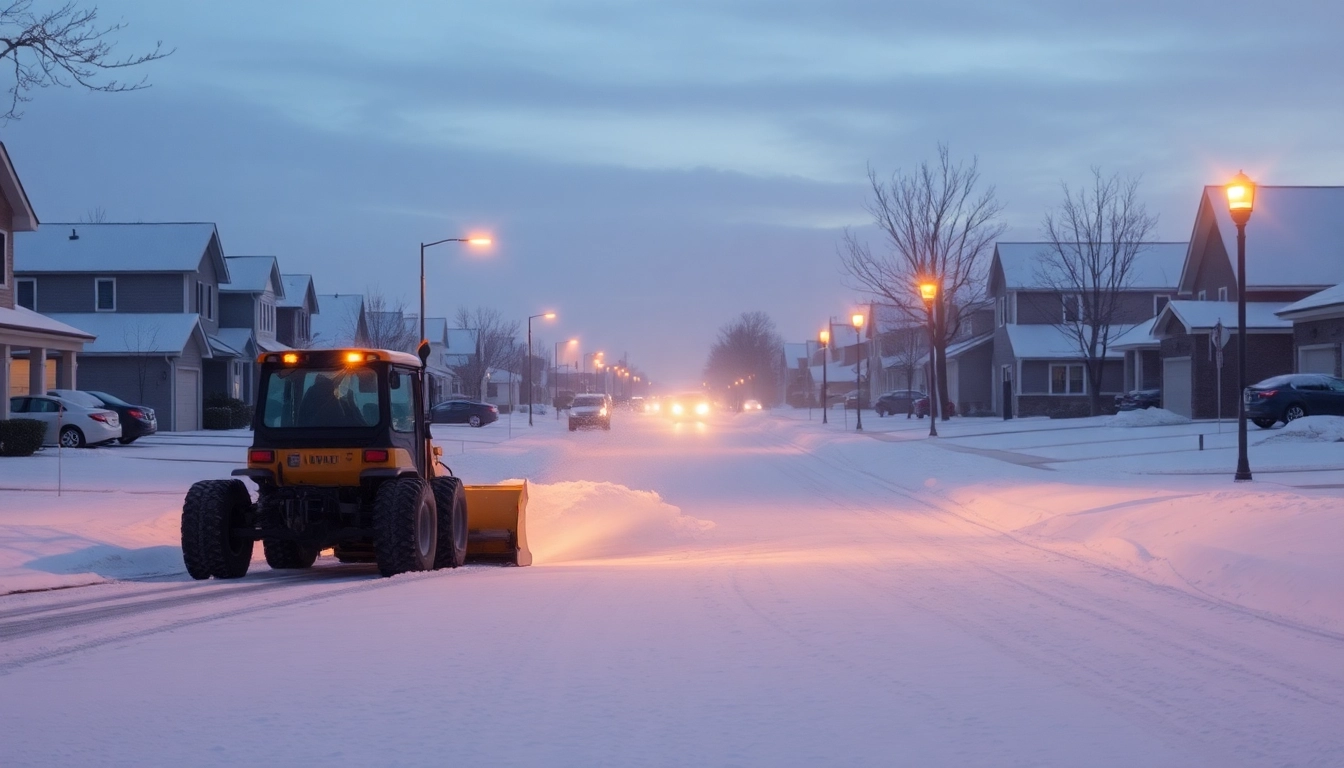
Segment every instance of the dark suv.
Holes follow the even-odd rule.
[[[1287,423],[1307,415],[1344,415],[1344,379],[1322,374],[1288,374],[1269,378],[1247,388],[1244,393],[1247,417],[1259,427],[1267,429],[1279,421]]]
[[[894,390],[882,394],[875,403],[874,409],[880,418],[890,414],[910,414],[914,412],[914,402],[924,397],[924,393],[913,390]]]

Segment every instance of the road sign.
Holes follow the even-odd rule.
[[[1227,341],[1230,336],[1230,332],[1221,322],[1220,318],[1214,327],[1211,339],[1219,351],[1221,352]]]

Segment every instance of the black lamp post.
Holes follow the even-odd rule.
[[[528,346],[525,376],[525,385],[527,389],[527,401],[529,416],[529,426],[533,426],[533,416],[532,412],[533,408],[532,357],[532,335],[531,324],[532,320],[537,318],[554,319],[557,313],[551,312],[539,314],[540,315],[529,316],[527,325],[528,341]]]
[[[1238,458],[1234,481],[1252,481],[1248,457],[1245,392],[1247,384],[1245,227],[1253,211],[1256,184],[1243,173],[1239,172],[1226,186],[1230,214],[1237,228],[1238,329],[1237,340],[1238,362]]]
[[[861,416],[862,412],[863,388],[863,362],[864,358],[860,331],[864,323],[865,317],[860,313],[856,313],[850,318],[856,335],[856,352],[857,362],[856,385],[856,431],[863,431]]]
[[[828,424],[828,404],[827,400],[828,378],[827,371],[828,367],[830,332],[829,327],[820,331],[819,338],[821,347],[823,351],[822,367],[823,369],[823,383],[821,395],[821,403],[823,414],[823,424]]]
[[[928,314],[928,326],[930,342],[929,369],[930,392],[929,397],[930,437],[937,437],[936,423],[942,409],[942,405],[937,384],[936,349],[934,342],[934,303],[937,297],[938,285],[934,282],[924,282],[919,285],[920,295],[926,306]]]

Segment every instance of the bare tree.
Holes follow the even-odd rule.
[[[882,326],[890,329],[883,333],[879,341],[879,348],[882,356],[891,358],[891,367],[896,370],[904,380],[906,390],[915,389],[915,377],[920,363],[929,353],[927,323],[912,320],[910,308],[884,305],[875,305],[883,317]]]
[[[399,351],[414,352],[419,340],[418,328],[414,319],[407,316],[405,303],[399,300],[393,301],[380,292],[374,291],[369,293],[366,299],[366,342],[369,347]]]
[[[99,224],[107,222],[107,214],[105,208],[98,206],[88,210],[80,219],[80,223]]]
[[[151,363],[161,358],[153,353],[157,351],[160,326],[156,323],[147,324],[140,322],[136,322],[123,328],[123,341],[127,350],[131,354],[138,387],[138,402],[145,403],[148,399],[146,390]]]
[[[502,371],[518,372],[526,355],[525,347],[520,347],[516,340],[519,334],[520,325],[517,320],[507,321],[498,310],[482,307],[472,310],[466,307],[457,309],[455,320],[459,328],[475,331],[476,348],[467,358],[467,362],[453,367],[454,372],[460,377],[467,395],[479,399],[483,397],[487,379],[491,372]]]
[[[1101,413],[1101,387],[1107,352],[1115,339],[1134,325],[1125,323],[1124,296],[1133,283],[1136,259],[1149,247],[1157,220],[1138,199],[1139,177],[1104,176],[1099,168],[1092,167],[1092,186],[1071,190],[1067,184],[1061,184],[1065,198],[1057,210],[1048,212],[1042,226],[1047,244],[1036,266],[1037,281],[1060,295],[1061,305],[1056,326],[1074,343],[1084,361],[1092,416]]]
[[[711,348],[704,372],[706,380],[715,388],[733,388],[738,400],[750,397],[771,405],[777,402],[784,373],[783,362],[783,341],[772,319],[764,311],[743,312],[739,317],[721,327],[718,338]]]
[[[131,82],[116,79],[115,71],[130,68],[166,57],[174,51],[164,51],[160,41],[151,52],[117,57],[110,36],[126,27],[124,23],[100,25],[97,6],[83,7],[72,0],[54,9],[34,11],[32,0],[10,0],[0,8],[0,59],[7,60],[5,68],[13,73],[13,81],[9,88],[10,103],[0,120],[9,121],[22,117],[20,106],[30,100],[29,91],[54,85],[64,87],[78,86],[93,91],[114,93],[138,90],[149,87],[146,78]]]
[[[867,207],[885,240],[883,249],[876,252],[847,230],[840,252],[841,265],[861,289],[904,308],[911,319],[924,320],[931,326],[941,402],[947,402],[946,349],[969,316],[969,309],[984,297],[988,255],[1006,226],[996,220],[1003,206],[996,200],[993,185],[979,192],[980,180],[976,158],[968,164],[952,161],[947,145],[939,145],[937,163],[923,162],[909,175],[898,171],[885,183],[870,168],[869,179],[873,197]],[[931,280],[939,286],[938,297],[928,311],[918,297],[918,284]]]

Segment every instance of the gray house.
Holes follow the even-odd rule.
[[[997,243],[989,274],[989,294],[993,302],[995,323],[990,371],[993,412],[1003,415],[1006,382],[1012,413],[1019,416],[1085,416],[1091,409],[1084,358],[1075,340],[1061,326],[1076,319],[1081,311],[1081,297],[1076,293],[1061,292],[1044,274],[1047,264],[1041,257],[1051,245],[1041,242]],[[1151,243],[1136,255],[1112,331],[1120,339],[1128,339],[1134,327],[1152,320],[1175,293],[1188,247],[1187,243]],[[1103,395],[1122,392],[1125,383],[1124,352],[1113,345],[1109,346],[1100,383]]]
[[[219,328],[216,337],[224,345],[240,354],[232,358],[217,344],[216,355],[222,363],[207,366],[206,393],[225,393],[251,405],[255,398],[255,369],[257,356],[263,353],[282,351],[291,348],[277,340],[278,304],[284,297],[284,286],[275,256],[231,256],[226,258],[231,280],[220,285]]]
[[[281,276],[283,284],[283,293],[277,300],[276,308],[277,318],[275,338],[282,344],[295,348],[306,348],[310,346],[312,338],[312,316],[319,313],[319,304],[311,275],[301,274],[286,274]]]
[[[366,305],[363,294],[320,294],[315,298],[324,311],[310,316],[310,333],[309,346],[316,348],[333,348],[347,346],[366,346],[369,334]]]
[[[205,365],[213,359],[219,325],[219,283],[228,282],[229,272],[215,225],[207,223],[111,224],[51,224],[16,237],[15,278],[18,290],[33,310],[78,328],[80,323],[96,326],[97,350],[80,363],[79,387],[101,390],[156,409],[161,430],[199,430]]]

